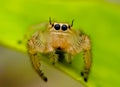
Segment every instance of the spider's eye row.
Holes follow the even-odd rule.
[[[57,31],[58,30],[60,29],[60,25],[59,24],[55,24],[54,27]]]
[[[66,26],[65,24],[61,26],[63,27],[61,28],[63,31],[67,30],[68,26],[67,28],[67,24]]]
[[[60,29],[64,31],[68,29],[70,27],[64,24],[61,26],[60,24],[56,24],[54,25],[53,23],[52,28],[53,26],[55,30],[60,30]]]

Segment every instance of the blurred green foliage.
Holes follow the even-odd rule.
[[[19,44],[19,41],[23,40],[25,34],[28,28],[32,25],[37,24],[41,22],[48,22],[49,15],[53,20],[66,22],[70,23],[72,19],[75,19],[74,26],[74,28],[81,29],[85,32],[91,37],[93,51],[92,49],[93,57],[93,63],[91,72],[88,83],[83,83],[88,85],[88,87],[114,87],[112,86],[118,87],[120,79],[119,81],[120,74],[119,76],[120,71],[119,67],[120,65],[119,60],[120,62],[120,53],[119,55],[120,49],[120,45],[119,47],[120,41],[120,4],[116,4],[104,2],[104,0],[100,1],[96,0],[85,0],[87,1],[79,0],[74,0],[76,1],[68,0],[50,0],[41,1],[39,0],[2,0],[0,3],[0,44],[23,52],[26,52],[26,48],[25,44]],[[78,74],[71,72],[67,71],[66,68],[58,65],[59,69],[66,73],[75,79],[80,81],[80,83],[82,79],[79,80]],[[79,60],[78,59],[74,61],[75,67],[81,66],[78,64],[80,63],[75,63]]]

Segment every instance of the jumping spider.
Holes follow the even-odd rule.
[[[50,18],[49,23],[47,29],[43,31],[41,30],[36,31],[36,32],[28,41],[27,45],[28,51],[31,61],[32,65],[34,69],[44,81],[47,81],[47,77],[44,74],[40,68],[40,59],[38,55],[37,54],[41,53],[45,54],[49,54],[50,59],[50,61],[51,59],[53,64],[57,62],[61,55],[65,54],[66,55],[67,55],[66,61],[69,63],[71,63],[71,56],[75,55],[81,52],[85,53],[84,54],[83,58],[84,60],[84,68],[81,74],[84,78],[84,81],[87,82],[89,73],[90,72],[91,64],[91,45],[89,37],[81,32],[80,30],[73,30],[72,25],[73,27],[73,20],[71,25],[64,23],[52,22]]]

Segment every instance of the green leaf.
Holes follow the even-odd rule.
[[[34,0],[34,1],[30,0],[28,1],[20,0],[14,1],[16,0],[4,0],[0,5],[0,21],[1,19],[0,26],[0,44],[16,50],[18,50],[22,52],[26,52],[26,44],[20,42],[24,41],[24,37],[27,32],[28,28],[33,25],[42,22],[48,22],[49,15],[53,20],[60,21],[68,22],[70,23],[72,19],[75,19],[74,26],[74,28],[81,29],[87,33],[91,38],[92,42],[92,46],[93,62],[91,72],[89,78],[89,82],[85,83],[80,75],[80,71],[82,70],[83,64],[82,55],[80,54],[75,56],[71,65],[64,63],[58,63],[53,67],[55,67],[68,75],[77,81],[78,81],[82,84],[89,87],[107,87],[105,86],[114,87],[112,86],[118,87],[119,83],[119,75],[120,71],[119,69],[120,63],[119,65],[120,57],[119,53],[120,45],[119,47],[120,42],[119,37],[120,39],[120,33],[119,35],[120,29],[120,10],[119,12],[120,6],[118,5],[112,4],[104,2],[92,2],[88,1],[90,2],[76,1],[53,1],[55,0],[49,1],[49,0],[45,2],[45,1]],[[51,66],[48,59],[43,58],[42,62]]]

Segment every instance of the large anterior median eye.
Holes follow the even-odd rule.
[[[60,29],[60,25],[59,24],[55,24],[54,27],[57,31],[58,30]]]
[[[67,25],[62,25],[62,29],[63,31],[67,30]]]

